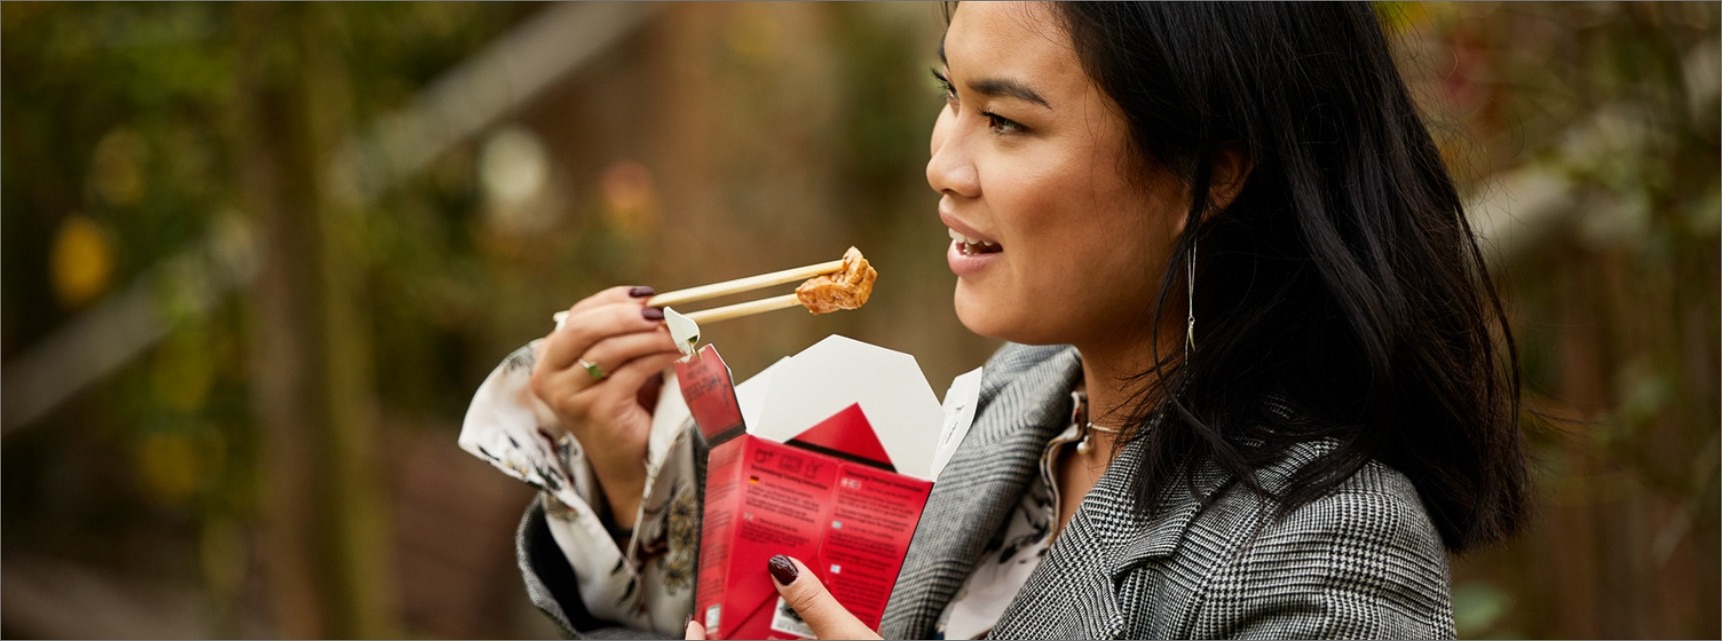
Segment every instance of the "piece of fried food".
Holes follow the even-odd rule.
[[[844,253],[842,266],[839,271],[809,279],[796,288],[795,293],[800,303],[813,314],[822,314],[836,311],[857,309],[868,301],[877,275],[876,271],[855,247],[851,247]]]

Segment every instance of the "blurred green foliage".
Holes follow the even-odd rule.
[[[236,5],[219,3],[19,3],[0,9],[0,74],[5,78],[0,183],[3,297],[0,350],[10,364],[54,332],[197,245],[222,220],[242,216],[241,46]],[[251,334],[239,298],[228,298],[204,314],[174,300],[182,291],[149,291],[172,328],[164,339],[38,424],[6,435],[4,498],[7,554],[22,550],[176,583],[204,583],[231,599],[252,564],[237,537],[251,536],[258,516],[260,441],[253,424]],[[461,396],[447,390],[472,384],[478,364],[438,362],[449,350],[415,348],[447,339],[424,323],[423,287],[396,287],[388,278],[434,283],[470,262],[449,262],[445,256],[472,256],[470,237],[459,226],[472,218],[470,176],[451,181],[420,176],[378,204],[401,212],[369,217],[365,273],[378,273],[377,310],[405,310],[406,317],[382,317],[385,352],[430,357],[430,363],[399,357],[385,360],[383,392],[399,405],[458,415]],[[461,3],[317,5],[329,14],[321,45],[334,49],[351,81],[353,118],[365,123],[409,102],[423,86],[530,13],[533,6]],[[228,621],[206,631],[214,636],[238,636],[237,622]],[[481,273],[466,279],[468,291],[483,291]],[[305,75],[337,71],[306,68]]]
[[[1520,351],[1529,412],[1526,416],[1540,498],[1533,527],[1508,545],[1458,560],[1455,605],[1462,636],[1599,637],[1708,636],[1717,634],[1718,452],[1718,240],[1719,202],[1717,5],[1694,3],[1481,3],[1395,5],[1407,74],[1436,121],[1437,138],[1466,188],[1511,315]]]

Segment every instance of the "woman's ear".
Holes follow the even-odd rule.
[[[1208,201],[1210,215],[1226,209],[1241,191],[1253,168],[1253,160],[1241,143],[1228,143],[1222,146],[1215,158],[1212,168]]]

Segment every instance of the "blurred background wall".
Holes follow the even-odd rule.
[[[944,236],[923,178],[928,128],[942,100],[927,74],[944,21],[932,4],[216,4],[6,3],[0,10],[0,423],[1,635],[8,637],[532,637],[556,633],[528,605],[512,561],[512,529],[531,492],[454,447],[469,395],[508,351],[550,330],[549,314],[608,284],[649,284],[663,290],[835,258],[850,244],[863,248],[883,275],[865,310],[817,318],[786,312],[732,322],[711,333],[741,377],[834,331],[917,355],[936,389],[981,362],[995,345],[966,333],[952,315]],[[1718,4],[1380,4],[1408,76],[1465,191],[1510,308],[1523,359],[1539,493],[1535,525],[1515,541],[1455,560],[1458,629],[1466,637],[1718,637],[1719,286]]]

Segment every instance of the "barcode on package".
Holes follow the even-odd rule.
[[[791,635],[806,639],[811,639],[815,636],[813,632],[793,609],[787,603],[783,598],[779,596],[772,619],[771,626],[771,631]]]

